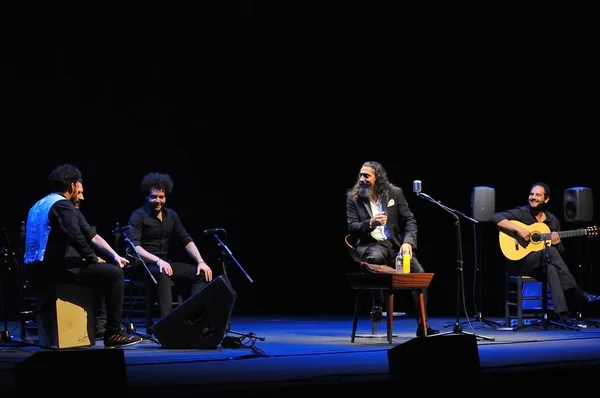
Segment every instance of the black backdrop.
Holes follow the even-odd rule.
[[[353,303],[343,273],[355,269],[345,246],[345,191],[353,184],[363,160],[379,160],[388,170],[390,179],[405,190],[419,224],[419,256],[426,269],[437,274],[431,289],[430,312],[454,315],[457,238],[453,216],[410,193],[413,179],[422,179],[424,192],[448,206],[471,216],[470,198],[475,185],[495,188],[497,209],[525,203],[531,182],[543,180],[554,189],[550,208],[563,219],[563,190],[573,186],[597,187],[595,149],[591,143],[595,124],[586,93],[595,91],[594,62],[584,50],[584,41],[557,40],[552,30],[541,38],[530,24],[513,21],[520,34],[498,34],[482,20],[470,22],[470,28],[438,19],[404,24],[398,29],[388,24],[342,22],[335,10],[289,10],[243,1],[225,6],[204,6],[199,11],[180,7],[101,10],[59,2],[48,2],[43,10],[18,10],[25,22],[2,47],[1,67],[3,208],[0,226],[6,228],[13,246],[18,239],[18,229],[30,206],[45,193],[45,178],[53,167],[66,161],[78,165],[84,173],[84,213],[108,241],[115,222],[125,223],[130,212],[144,202],[138,186],[143,175],[152,170],[171,173],[176,187],[167,204],[178,210],[209,264],[219,271],[215,238],[201,234],[206,228],[226,228],[228,246],[254,281],[252,285],[233,264],[228,273],[239,295],[235,313],[308,314],[350,314]],[[461,219],[467,307],[472,316],[474,245],[482,243],[479,253],[484,277],[484,312],[497,314],[501,310],[502,264],[495,230],[485,223],[476,226]],[[586,256],[578,256],[574,238],[567,256],[575,272],[583,261],[585,289],[600,292],[599,277],[592,270],[598,258],[596,241],[585,240]],[[3,272],[5,302],[16,302],[11,272]]]

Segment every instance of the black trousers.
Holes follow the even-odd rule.
[[[372,264],[387,265],[395,268],[395,261],[399,248],[396,248],[394,244],[391,240],[387,240],[374,243],[365,244],[366,249],[362,260]],[[415,307],[418,327],[422,327],[423,323],[419,303],[418,292],[413,289],[413,300]],[[410,273],[425,273],[424,269],[413,252],[410,264]],[[383,291],[379,290],[373,290],[373,306],[382,307],[384,299]],[[424,300],[425,310],[427,307],[427,289],[424,289]]]
[[[116,333],[122,329],[122,319],[124,288],[124,275],[123,271],[119,266],[108,263],[96,263],[78,267],[73,267],[68,269],[44,267],[43,265],[37,266],[36,273],[36,288],[48,283],[71,283],[87,285],[91,287],[94,297],[95,311],[99,311],[96,315],[96,325],[101,329],[105,329],[108,336]]]
[[[567,312],[569,308],[579,306],[578,300],[582,293],[567,265],[556,247],[551,246],[544,250],[530,253],[521,262],[521,274],[533,277],[540,280],[546,279],[552,298],[553,307],[555,313]],[[567,302],[567,296],[571,302]],[[570,308],[574,311],[578,308]]]
[[[202,288],[206,283],[204,273],[196,275],[197,269],[196,265],[183,262],[173,262],[166,260],[170,264],[173,270],[173,275],[169,276],[159,271],[159,267],[155,265],[149,265],[148,268],[156,280],[157,284],[156,289],[159,307],[160,318],[166,316],[172,310],[173,294],[173,290],[185,300]],[[152,280],[148,277],[149,283],[153,284]]]

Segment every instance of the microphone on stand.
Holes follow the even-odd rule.
[[[226,232],[225,229],[221,228],[215,228],[211,229],[207,229],[203,231],[204,235],[210,235],[218,233],[222,233]]]
[[[422,188],[422,184],[421,180],[414,180],[412,184],[412,188],[414,193],[418,194],[421,192]]]
[[[132,227],[128,225],[127,225],[123,227],[116,226],[111,232],[111,233],[122,232],[128,229],[132,229]]]

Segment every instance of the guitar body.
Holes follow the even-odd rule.
[[[499,232],[499,240],[500,248],[505,257],[511,260],[516,261],[521,259],[533,252],[543,250],[545,246],[543,240],[536,241],[530,240],[527,246],[522,246],[515,238],[510,236],[503,232]],[[540,222],[529,225],[513,220],[509,220],[513,223],[518,225],[527,230],[532,234],[550,234],[551,232],[549,228],[546,224]],[[551,245],[551,239],[544,240],[549,248]]]

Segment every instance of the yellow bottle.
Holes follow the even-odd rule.
[[[403,264],[402,262],[403,268],[403,273],[406,274],[410,273],[410,257],[408,254],[404,254],[403,257]]]

